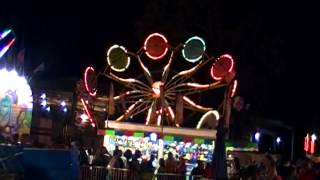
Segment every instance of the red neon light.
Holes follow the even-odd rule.
[[[95,96],[97,92],[97,90],[95,90],[90,87],[89,88],[88,79],[87,80],[89,71],[92,71],[94,73],[95,71],[93,67],[87,67],[84,74],[84,81],[86,90],[89,94],[91,96]]]
[[[314,154],[315,152],[315,148],[316,144],[315,143],[316,139],[312,137],[314,135],[310,136],[308,133],[304,139],[304,149],[306,152],[307,153]]]
[[[231,72],[233,70],[234,66],[234,61],[231,55],[227,54],[221,56],[218,58],[226,58],[231,60],[231,65],[229,69],[228,68],[228,72]]]
[[[168,44],[168,42],[165,36],[159,33],[152,33],[154,34],[150,34],[146,39],[144,43],[144,48],[146,55],[150,58],[154,60],[157,60],[163,58],[166,54],[168,50],[167,42]],[[154,46],[157,48],[163,48],[161,49],[156,49],[153,47],[149,47],[150,43],[155,43],[156,38],[160,38],[160,40],[164,42],[159,43],[161,44],[165,44],[165,46],[164,47],[160,47]],[[150,40],[154,39],[153,40],[153,41]]]
[[[214,66],[212,66],[210,72],[212,78],[218,81],[222,80],[222,77],[218,77],[214,75]]]
[[[226,74],[226,71],[230,73],[233,70],[234,66],[234,61],[231,55],[227,54],[223,55],[222,54],[212,66],[210,71],[211,75],[212,78],[218,81],[222,80]],[[229,64],[224,64],[226,60],[230,60],[230,65],[229,67],[225,67],[222,65],[227,65]],[[224,69],[227,68],[229,69]]]
[[[91,115],[90,111],[89,111],[87,106],[83,98],[81,98],[81,102],[84,107],[85,112],[87,115],[91,124],[94,124],[92,115]]]
[[[304,150],[307,152],[309,152],[309,141],[310,137],[308,133],[304,140]]]
[[[312,140],[311,142],[310,151],[311,154],[314,154],[315,150],[315,141]]]

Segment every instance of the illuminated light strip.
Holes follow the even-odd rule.
[[[151,110],[152,106],[151,106],[148,111],[147,117],[145,125],[148,125],[150,121],[151,115],[152,108]]]
[[[256,148],[245,148],[247,147],[242,148],[230,147],[226,147],[226,151],[233,151],[248,152],[255,152],[259,150]]]
[[[189,38],[185,43],[184,48],[190,41],[194,40],[198,40],[203,44],[203,48],[202,49],[204,53],[206,49],[205,41],[201,38],[197,36],[196,36]],[[185,53],[185,49],[183,49],[182,52],[184,58],[188,61],[193,63],[196,62],[201,59],[202,55],[196,58],[191,59],[186,57]]]
[[[92,67],[87,67],[85,71],[84,77],[85,87],[87,92],[88,92],[90,96],[96,96],[97,90],[94,90],[92,93],[92,89],[89,87],[87,79],[88,72],[91,71],[95,72],[94,68]]]
[[[12,29],[7,29],[9,30],[6,30],[3,32],[2,33],[0,36],[0,40],[4,39],[11,31],[12,33]]]
[[[232,98],[234,96],[238,85],[238,81],[236,80],[234,80],[234,82],[231,93],[230,97]]]
[[[161,115],[158,115],[157,121],[157,125],[160,126],[161,122]]]
[[[137,103],[133,104],[126,110],[126,113],[128,113],[135,107]]]
[[[187,83],[187,86],[197,88],[208,88],[213,84],[204,84],[206,85],[195,83]]]
[[[190,104],[193,105],[197,105],[195,103],[185,96],[183,96],[183,100],[184,100]]]
[[[158,110],[157,124],[159,127],[161,124],[161,119],[162,111],[162,107],[159,112]]]
[[[85,113],[86,113],[88,117],[90,122],[92,123],[90,124],[94,123],[93,120],[93,119],[89,110],[88,109],[86,104],[83,98],[81,98],[81,101],[84,107]]]
[[[173,120],[175,117],[174,113],[171,107],[169,105],[168,109],[171,117]]]
[[[150,34],[146,39],[144,42],[144,47],[143,47],[147,56],[152,59],[155,60],[163,58],[166,54],[168,50],[168,49],[167,45],[164,51],[161,55],[156,57],[149,54],[147,50],[147,44],[150,38],[155,37],[153,36],[158,36],[162,38],[165,42],[167,44],[168,42],[164,35],[163,35],[159,33],[152,33],[154,34]]]
[[[130,56],[127,57],[127,61],[128,61],[127,65],[123,68],[122,69],[118,69],[113,66],[112,66],[109,56],[112,50],[118,48],[122,49],[127,55],[128,53],[128,52],[125,47],[117,45],[114,45],[110,47],[107,52],[107,61],[109,65],[110,65],[112,70],[119,72],[123,72],[124,71],[129,67],[130,63]]]
[[[215,110],[211,110],[213,111],[209,111],[204,114],[201,118],[196,127],[196,129],[200,129],[204,120],[206,119],[206,117],[212,114],[215,116],[216,120],[219,120],[220,118],[219,112]]]
[[[15,38],[11,40],[0,52],[0,58],[6,53],[13,44],[15,42]]]

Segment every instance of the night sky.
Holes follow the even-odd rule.
[[[265,1],[233,1],[229,0],[219,1],[204,0],[200,1],[175,1],[165,0],[145,1],[106,1],[102,3],[81,2],[69,3],[54,1],[50,3],[13,2],[1,4],[0,9],[0,28],[12,27],[16,32],[18,40],[15,48],[26,48],[25,69],[29,73],[42,62],[46,62],[46,70],[40,77],[44,79],[52,79],[64,77],[80,77],[86,65],[92,65],[99,69],[103,69],[105,52],[108,47],[115,43],[121,44],[135,52],[143,44],[143,38],[152,32],[158,31],[166,34],[171,44],[178,44],[193,35],[202,36],[207,41],[209,54],[217,56],[223,53],[231,53],[237,61],[238,77],[240,81],[240,88],[239,95],[243,96],[250,105],[254,114],[279,120],[306,130],[319,127],[319,116],[318,105],[319,101],[318,72],[319,59],[317,55],[319,46],[316,40],[318,33],[316,29],[317,17],[312,4],[295,4],[291,2]]]

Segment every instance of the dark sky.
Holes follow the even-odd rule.
[[[162,32],[175,41],[175,37],[184,37],[181,41],[190,36],[198,33],[206,39],[211,55],[217,55],[228,52],[233,55],[237,61],[238,74],[240,81],[240,95],[244,96],[256,114],[281,120],[296,125],[305,122],[304,126],[318,125],[319,115],[317,106],[319,101],[318,74],[319,59],[317,56],[318,50],[316,38],[318,33],[316,29],[317,17],[312,4],[293,3],[289,1],[233,1],[229,0],[219,1],[167,1],[105,1],[105,3],[81,2],[68,3],[55,1],[49,3],[13,2],[1,4],[0,9],[0,28],[11,27],[15,30],[18,38],[17,47],[26,47],[25,67],[29,72],[39,64],[45,60],[47,68],[42,77],[49,79],[72,76],[80,78],[84,68],[88,65],[93,65],[99,69],[104,63],[105,50],[114,43],[122,44],[134,51],[138,49],[142,42],[140,37],[144,37],[153,30]],[[209,25],[212,30],[208,31]]]

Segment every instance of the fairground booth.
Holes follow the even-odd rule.
[[[201,130],[186,128],[168,127],[150,126],[128,123],[122,123],[110,121],[107,128],[104,130],[99,130],[98,134],[104,136],[104,145],[111,153],[115,150],[116,146],[124,152],[125,150],[129,149],[133,152],[136,150],[141,150],[143,157],[148,159],[151,154],[153,154],[160,158],[166,159],[168,152],[172,152],[175,157],[184,157],[187,161],[187,165],[194,165],[198,159],[203,161],[210,162],[213,158],[214,143],[216,132],[216,130]]]
[[[216,130],[199,130],[186,128],[166,127],[150,126],[128,123],[108,122],[109,128],[105,130],[99,130],[99,135],[104,135],[104,145],[111,153],[117,145],[120,150],[130,149],[134,152],[136,150],[141,150],[143,155],[148,156],[151,154],[155,154],[159,158],[166,157],[168,152],[172,152],[176,156],[182,156],[189,160],[193,161],[199,159],[206,161],[211,161],[214,147],[214,142]]]
[[[104,140],[103,144],[111,154],[117,148],[123,151],[129,149],[133,152],[136,150],[140,150],[144,158],[148,159],[151,154],[156,155],[157,158],[162,158],[166,159],[169,151],[177,158],[182,156],[186,160],[188,169],[191,170],[196,165],[196,161],[199,160],[206,162],[211,162],[214,157],[214,144],[216,137],[216,130],[210,129],[197,129],[187,128],[167,127],[151,126],[129,123],[109,121],[107,128],[98,130],[98,134],[104,136]],[[241,159],[249,153],[255,153],[259,151],[256,143],[238,143],[226,142],[226,150],[229,158],[231,161],[235,155]]]

